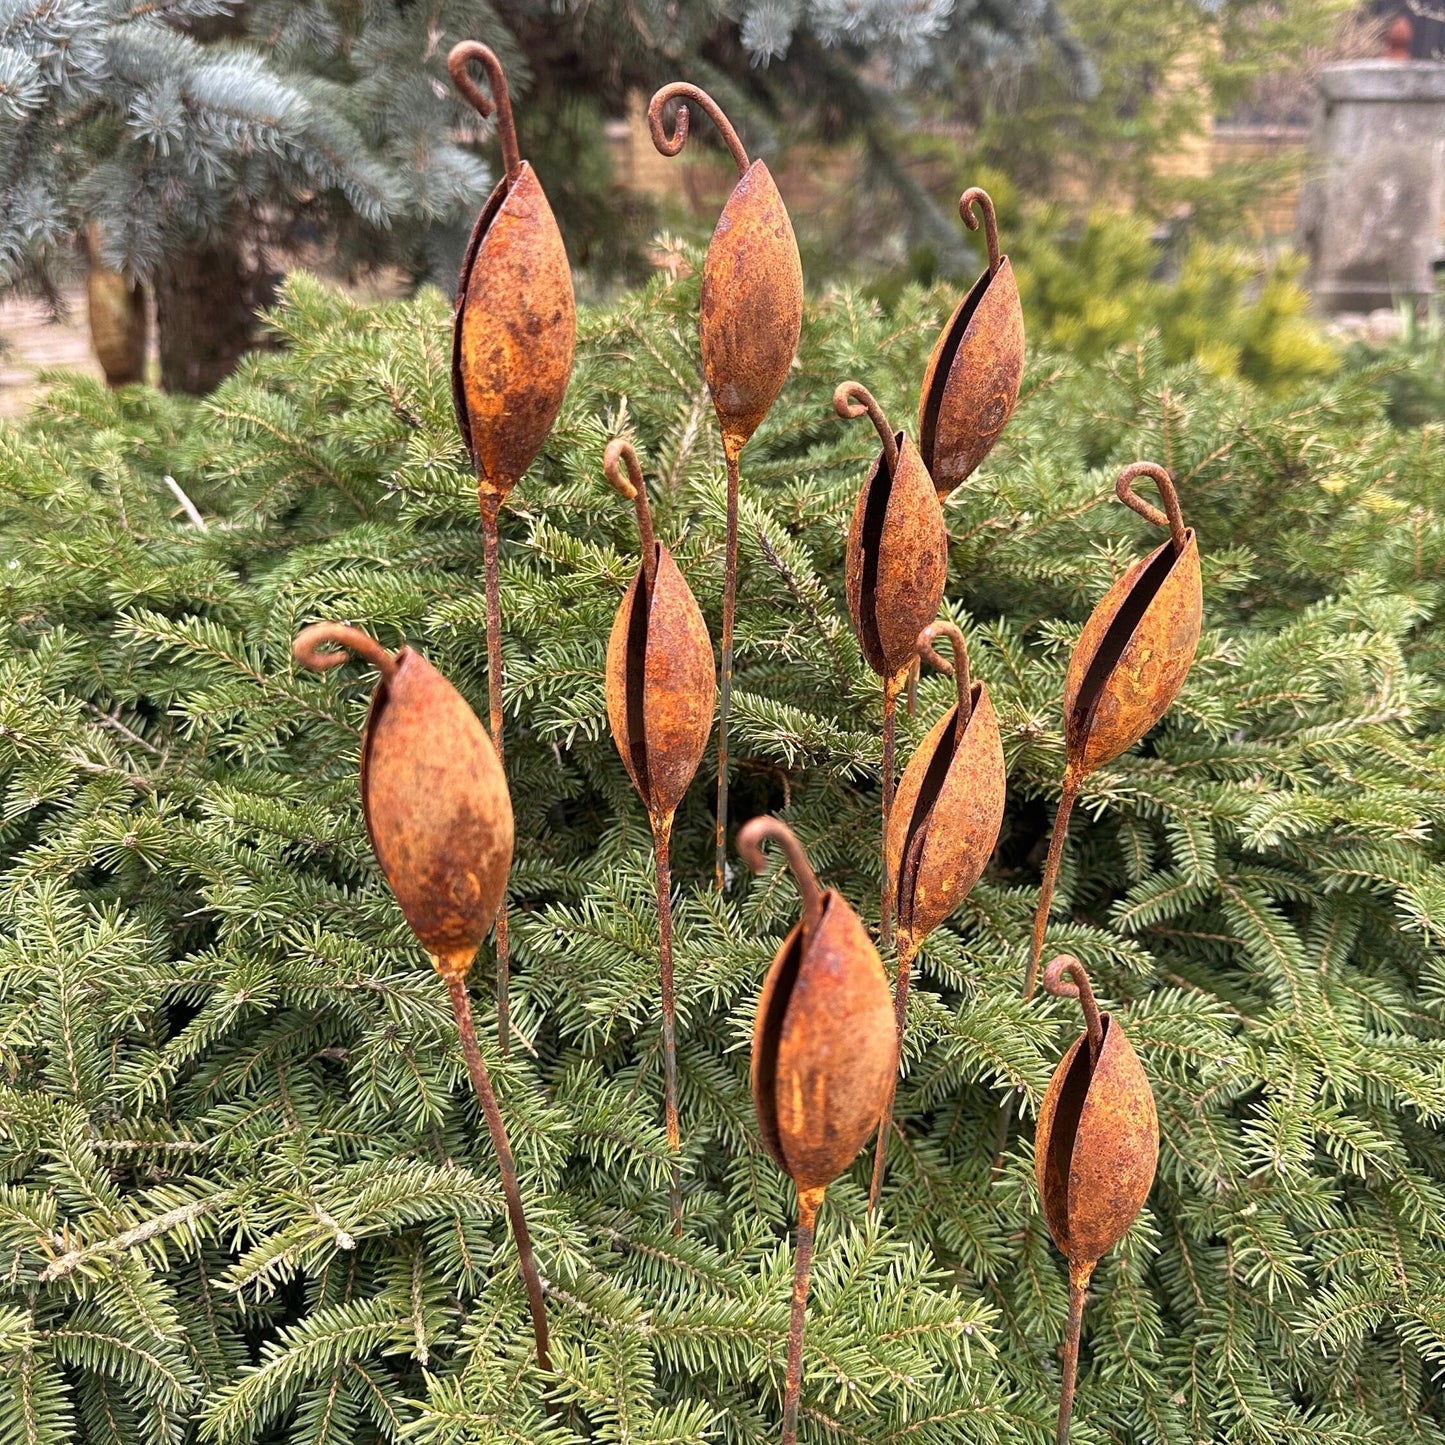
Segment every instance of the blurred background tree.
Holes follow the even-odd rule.
[[[451,288],[464,231],[496,171],[485,150],[489,128],[457,102],[445,77],[445,53],[458,38],[477,37],[495,46],[512,73],[524,148],[543,175],[586,291],[640,279],[659,217],[687,234],[712,225],[705,180],[683,205],[680,172],[707,176],[709,165],[669,166],[662,198],[618,173],[619,131],[637,148],[637,111],[655,85],[682,75],[713,91],[754,151],[769,156],[794,207],[811,282],[866,272],[882,297],[892,285],[966,273],[979,258],[951,210],[960,188],[991,165],[1030,199],[1058,202],[1043,224],[1057,230],[1101,201],[1175,224],[1182,210],[1219,235],[1238,227],[1240,200],[1267,179],[1257,161],[1246,178],[1168,174],[1217,115],[1249,97],[1251,84],[1334,39],[1349,0],[1026,0],[854,0],[602,0],[560,8],[549,0],[414,5],[394,0],[0,0],[0,288],[36,291],[57,307],[80,267],[88,267],[95,340],[113,382],[134,379],[143,353],[147,287],[154,296],[161,384],[172,390],[209,391],[256,339],[255,310],[272,296],[277,275],[300,263],[348,280],[382,277],[393,292],[429,279]]]

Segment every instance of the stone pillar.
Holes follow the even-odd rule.
[[[1296,229],[1298,241],[1310,260],[1309,286],[1324,313],[1366,312],[1434,295],[1433,264],[1442,247],[1442,218],[1445,214],[1445,63],[1381,58],[1326,66],[1319,82],[1320,104],[1312,141],[1312,173],[1301,195]]]

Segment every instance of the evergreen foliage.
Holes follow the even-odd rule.
[[[440,295],[369,310],[298,276],[271,322],[284,347],[252,359],[206,404],[62,379],[26,424],[0,433],[0,867],[0,1442],[87,1442],[768,1442],[777,1436],[794,1201],[754,1135],[745,1048],[759,981],[797,901],[784,872],[712,893],[709,788],[695,785],[677,824],[678,965],[686,1236],[669,1235],[649,829],[606,734],[601,670],[609,620],[636,560],[633,518],[599,476],[604,441],[629,429],[658,483],[654,514],[715,628],[720,595],[723,465],[695,346],[696,275],[582,313],[578,367],[556,435],[504,516],[509,769],[519,828],[513,888],[515,1048],[506,1062],[482,1039],[510,1125],[550,1303],[559,1378],[549,1416],[486,1137],[465,1080],[444,994],[371,862],[356,793],[356,754],[368,676],[299,674],[287,649],[301,623],[327,615],[415,642],[481,707],[485,653],[475,499],[450,411],[448,311]],[[1441,693],[1438,431],[1394,432],[1373,384],[1348,375],[1272,396],[1165,357],[1153,339],[1089,365],[1036,353],[1018,412],[987,466],[952,497],[949,600],[1000,711],[1012,789],[1000,854],[963,910],[929,939],[911,1009],[900,1123],[879,1219],[865,1220],[866,1156],[828,1193],[810,1306],[803,1429],[810,1440],[935,1445],[1051,1439],[1066,1277],[1038,1216],[1028,1121],[990,1177],[997,1101],[1018,1085],[1035,1100],[1077,1023],[1071,1005],[1018,997],[1039,862],[1063,760],[1059,701],[1069,642],[1109,580],[1154,537],[1110,496],[1115,467],[1140,455],[1171,465],[1205,556],[1207,633],[1184,696],[1148,741],[1093,778],[1076,821],[1050,939],[1082,957],[1152,1075],[1164,1135],[1159,1180],[1138,1226],[1095,1276],[1076,1438],[1086,1442],[1445,1442],[1434,1378],[1445,1362],[1445,1002]],[[737,815],[783,808],[824,876],[867,914],[877,896],[878,694],[842,611],[845,525],[873,443],[829,412],[834,382],[858,374],[901,422],[950,295],[910,291],[891,314],[846,291],[809,306],[796,374],[747,455],[736,707]],[[925,677],[912,742],[946,703],[952,683]]]

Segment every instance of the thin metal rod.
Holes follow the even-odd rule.
[[[895,1067],[889,1083],[886,1102],[876,1139],[874,1163],[869,1195],[868,1208],[870,1213],[875,1209],[880,1193],[893,1121],[893,1109],[899,1073],[912,966],[918,950],[911,934],[901,933],[898,940],[895,997],[896,1049]]]
[[[1115,488],[1118,499],[1156,526],[1168,526],[1176,555],[1182,553],[1187,543],[1187,531],[1176,490],[1169,472],[1154,462],[1138,461],[1124,468],[1118,475]],[[1132,484],[1138,477],[1148,477],[1155,481],[1165,505],[1163,512],[1137,495]]]
[[[782,1445],[796,1445],[802,1370],[802,1354],[806,1304],[809,1290],[817,1211],[823,1199],[823,1189],[800,1191],[798,1201],[798,1222],[796,1234],[795,1271],[792,1293],[786,1367]]]
[[[504,681],[502,656],[498,516],[502,500],[500,495],[483,490],[479,493],[484,549],[485,585],[487,624],[489,729],[499,762],[505,771],[503,727]],[[496,992],[499,1047],[503,1058],[508,1058],[510,1049],[510,956],[507,901],[504,894],[495,924],[496,948]]]
[[[1034,921],[1029,962],[1024,982],[1023,996],[1026,1001],[1035,994],[1049,915],[1056,886],[1071,812],[1079,793],[1079,783],[1067,768],[1056,813]],[[1021,1094],[1014,1092],[1006,1097],[999,1109],[992,1174],[996,1176],[1000,1171],[1015,1108]]]
[[[350,625],[330,622],[319,622],[308,626],[299,633],[293,643],[293,657],[308,670],[323,672],[341,665],[348,660],[348,653],[352,653],[375,666],[386,681],[395,677],[398,665],[397,658],[370,635]],[[340,650],[322,650],[328,644]]]
[[[1096,1064],[1103,1046],[1103,1022],[1087,971],[1076,957],[1066,954],[1054,958],[1044,971],[1044,989],[1055,997],[1078,999],[1084,1016],[1091,1064]]]
[[[1079,791],[1079,786],[1070,773],[1066,772],[1054,823],[1034,921],[1029,964],[1022,993],[1026,1000],[1031,999],[1035,993],[1049,915],[1056,886],[1071,813]]]
[[[727,470],[727,506],[720,683],[718,705],[718,767],[715,872],[716,888],[721,892],[725,887],[727,858],[728,782],[728,735],[733,669],[733,640],[736,605],[740,479],[739,464],[740,448],[725,440],[725,455]]]
[[[1067,1445],[1077,1380],[1078,1360],[1083,1312],[1093,1266],[1077,1270],[1071,1263],[1068,1314],[1064,1342],[1060,1407],[1056,1441],[1056,1445]]]
[[[694,103],[713,120],[741,175],[747,172],[750,163],[744,147],[733,126],[715,100],[698,86],[685,82],[672,82],[659,89],[651,99],[647,112],[649,128],[655,148],[664,156],[675,156],[681,152],[690,134],[691,115],[687,104],[679,105],[676,112],[673,134],[668,135],[663,117],[663,110],[669,99],[678,98]]]
[[[468,1073],[475,1092],[480,1102],[498,1161],[509,1220],[516,1245],[530,1309],[539,1364],[543,1371],[551,1373],[547,1313],[541,1280],[524,1214],[515,1165],[503,1119],[477,1041],[464,973],[449,973],[445,978]]]
[[[640,460],[634,447],[622,437],[609,442],[604,454],[604,473],[610,485],[624,498],[633,502],[638,523],[642,565],[649,593],[654,583],[657,561],[655,539]]]
[[[961,730],[967,728],[972,712],[972,681],[966,641],[960,628],[949,620],[939,620],[930,624],[921,631],[918,640],[914,667],[920,659],[927,661],[931,666],[947,675],[955,677],[958,717]],[[948,637],[952,646],[953,662],[944,659],[933,646],[934,639],[940,636]]]
[[[898,437],[880,405],[868,389],[857,381],[846,381],[835,387],[834,400],[835,413],[845,419],[855,419],[866,414],[872,422],[879,437],[890,476],[896,476],[899,456]]]
[[[892,943],[896,886],[887,858],[887,839],[896,786],[895,759],[897,704],[907,678],[907,668],[884,682],[883,693],[882,749],[881,781],[882,803],[881,835],[882,874],[879,935],[881,947],[886,950]]]
[[[677,1100],[677,1081],[672,917],[670,891],[670,840],[674,814],[670,813],[653,820],[659,939],[664,1070],[665,1121],[668,1146],[671,1153],[670,1205],[674,1237],[682,1234],[680,1178],[680,1130]]]
[[[768,840],[776,842],[783,853],[797,884],[803,905],[805,933],[812,933],[821,921],[824,904],[824,894],[800,841],[790,827],[780,819],[770,815],[761,815],[747,821],[739,831],[737,842],[739,854],[754,873],[761,873],[767,865],[761,844]]]
[[[975,202],[982,208],[988,256],[988,269],[990,277],[996,274],[1001,263],[1001,259],[995,210],[991,197],[981,187],[970,187],[961,194],[959,205],[961,219],[970,231],[976,231],[980,222],[974,212]]]
[[[480,115],[488,119],[495,111],[505,171],[509,182],[516,182],[522,163],[507,81],[499,59],[491,48],[475,41],[463,41],[454,46],[448,56],[448,70],[455,86]],[[492,90],[492,98],[488,98],[470,77],[469,66],[474,62],[482,66]]]

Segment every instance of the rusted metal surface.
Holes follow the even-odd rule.
[[[880,958],[856,914],[836,890],[823,891],[795,834],[777,818],[761,817],[748,821],[738,832],[738,852],[755,872],[765,867],[762,843],[773,839],[784,852],[803,899],[803,917],[788,935],[766,975],[755,1019],[750,1079],[760,1134],[771,1157],[795,1182],[799,1200],[799,1227],[786,1376],[783,1441],[795,1442],[801,1375],[801,1351],[815,1217],[828,1184],[848,1167],[878,1123],[894,1067],[893,1011]]]
[[[917,636],[917,655],[956,679],[958,699],[929,732],[907,765],[893,802],[885,839],[885,864],[897,903],[897,973],[894,998],[897,1052],[901,1058],[912,965],[928,934],[961,904],[982,873],[994,851],[1005,810],[1006,768],[997,718],[985,684],[972,682],[965,639],[955,623],[934,621]],[[895,1067],[876,1146],[869,1208],[876,1206],[885,1166],[897,1078]],[[942,635],[951,640],[953,664],[936,654],[932,642]]]
[[[882,832],[886,840],[894,797],[894,747],[897,702],[913,662],[918,631],[936,616],[947,575],[947,534],[938,497],[917,450],[903,432],[894,430],[874,397],[860,382],[841,382],[834,394],[834,411],[846,420],[868,415],[880,437],[881,447],[855,503],[845,554],[845,587],[850,616],[866,662],[883,680]],[[886,950],[892,939],[892,877],[885,860],[880,915],[880,940]]]
[[[497,115],[506,172],[478,216],[465,253],[459,281],[453,351],[453,387],[458,423],[482,489],[503,500],[537,456],[559,413],[571,373],[575,344],[575,305],[571,274],[560,232],[536,174],[520,156],[505,77],[495,53],[477,42],[462,42],[451,50],[447,64],[455,86],[483,116]],[[486,70],[495,104],[475,85],[468,68],[475,62]]]
[[[475,955],[500,910],[513,851],[513,815],[503,770],[487,733],[466,701],[426,659],[405,646],[394,655],[368,634],[344,624],[322,622],[303,629],[292,646],[296,660],[310,670],[322,672],[345,663],[349,651],[374,665],[381,675],[371,701],[362,742],[359,787],[371,846],[407,921],[446,984],[456,1020],[465,1064],[493,1143],[527,1294],[540,1367],[551,1372],[545,1302],[505,1125],[475,1035],[465,980]]]
[[[739,137],[718,104],[697,86],[676,81],[658,89],[649,103],[648,118],[652,141],[659,152],[670,157],[681,153],[690,132],[690,103],[702,109],[716,124],[739,170],[739,178],[716,225],[704,264],[701,286],[699,332],[704,374],[719,419],[727,473],[727,511],[718,728],[719,747],[715,871],[719,891],[725,884],[728,799],[728,743],[735,623],[741,452],[778,397],[796,352],[801,328],[803,290],[801,263],[790,217],[765,162],[749,161]],[[667,130],[663,111],[672,100],[680,101],[671,135]]]
[[[454,317],[452,387],[458,425],[476,475],[484,543],[490,735],[500,761],[505,764],[503,734],[504,703],[498,514],[506,498],[540,451],[562,405],[574,360],[576,321],[571,275],[559,230],[536,175],[520,154],[505,74],[494,51],[478,42],[462,42],[449,51],[448,71],[457,89],[484,118],[496,113],[505,173],[478,216],[463,258]],[[498,1037],[504,1057],[510,1044],[509,984],[510,954],[505,896],[496,923]],[[493,99],[484,94],[470,75],[474,62],[486,71]]]
[[[1051,1079],[1040,1110],[1035,1143],[1036,1178],[1046,1223],[1054,1242],[1069,1262],[1070,1296],[1057,1442],[1066,1445],[1074,1397],[1082,1315],[1088,1284],[1099,1259],[1124,1237],[1148,1197],[1157,1169],[1159,1127],[1150,1084],[1120,1022],[1098,1011],[1087,974],[1077,959],[1065,954],[1052,960],[1044,974],[1044,988],[1055,996],[1080,999],[1087,1031],[1075,1041]]]
[[[844,419],[869,415],[883,443],[860,491],[851,520],[845,559],[845,585],[848,606],[863,654],[870,667],[884,679],[904,676],[913,661],[918,632],[934,618],[941,600],[947,572],[947,535],[941,509],[926,467],[915,447],[903,432],[894,432],[875,399],[861,384],[849,381],[835,390],[835,410]]]
[[[328,644],[356,652],[382,672],[371,703],[362,745],[361,792],[369,838],[379,863],[410,926],[443,975],[465,975],[500,908],[513,850],[513,816],[505,779],[487,733],[467,702],[425,658],[405,646],[394,657],[365,633],[337,624],[319,623],[305,629],[295,640],[294,655],[305,667],[320,671],[346,662],[346,652],[321,650]]]
[[[631,444],[616,438],[606,448],[603,470],[611,486],[636,507],[643,560],[616,613],[607,651],[606,691],[609,722],[616,745],[633,784],[649,814],[655,848],[660,938],[666,1123],[669,1145],[675,1156],[680,1148],[677,1092],[670,872],[670,841],[674,815],[704,756],[713,718],[715,695],[712,646],[700,608],[668,549],[654,537],[640,462]],[[675,1232],[681,1233],[680,1177],[674,1165],[671,1202]]]
[[[1004,812],[1006,768],[997,718],[986,684],[971,680],[964,637],[955,624],[946,621],[932,623],[918,636],[919,651],[930,664],[956,677],[958,700],[933,727],[908,764],[897,793],[886,853],[897,883],[899,932],[918,944],[958,906],[980,877],[995,847]],[[933,641],[942,635],[951,640],[955,662],[951,665],[933,651]]]
[[[955,310],[936,341],[923,379],[918,424],[919,450],[941,498],[961,484],[986,457],[1016,406],[1024,362],[1023,316],[1015,276],[1008,257],[1000,254],[995,211],[991,198],[980,188],[972,187],[960,197],[960,214],[970,231],[978,228],[975,204],[982,210],[988,251],[988,266]]]
[[[1148,732],[1179,694],[1194,659],[1202,624],[1202,586],[1197,540],[1192,529],[1185,526],[1176,491],[1167,471],[1150,462],[1137,462],[1123,469],[1116,480],[1116,496],[1153,524],[1170,528],[1170,540],[1126,570],[1094,609],[1071,656],[1065,683],[1064,708],[1066,766],[1034,926],[1025,997],[1033,994],[1070,814],[1084,781],[1093,771],[1122,754]],[[1166,505],[1163,512],[1138,497],[1132,483],[1141,476],[1153,478]]]
[[[1092,612],[1071,658],[1065,686],[1065,738],[1070,767],[1081,778],[1120,755],[1147,733],[1177,697],[1193,662],[1202,626],[1202,585],[1197,541],[1193,530],[1184,525],[1176,491],[1166,470],[1149,463],[1136,463],[1121,472],[1115,486],[1119,499],[1156,525],[1170,527],[1171,539],[1132,566],[1119,578]],[[1138,497],[1131,484],[1140,475],[1154,479],[1167,506],[1164,513]]]

